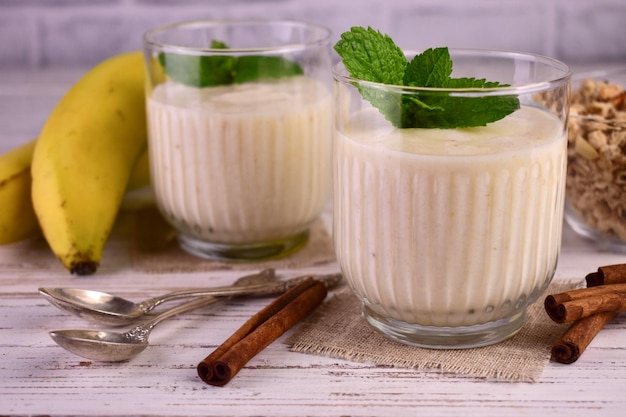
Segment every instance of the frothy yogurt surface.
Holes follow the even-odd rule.
[[[304,75],[276,81],[256,82],[198,89],[168,81],[157,86],[147,101],[152,179],[159,205],[169,220],[190,235],[201,240],[223,243],[260,243],[289,236],[306,230],[321,211],[328,199],[331,185],[331,96],[328,87]]]
[[[425,326],[465,326],[489,322],[504,317],[521,308],[547,286],[555,270],[561,241],[566,148],[561,123],[548,113],[535,108],[523,107],[506,118],[484,127],[448,130],[432,129],[395,129],[374,109],[365,109],[354,115],[335,139],[334,212],[334,237],[338,260],[350,285],[364,300],[367,307],[381,315],[403,322]]]

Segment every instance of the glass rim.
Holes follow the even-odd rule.
[[[612,80],[618,79],[622,82],[626,83],[626,66],[621,65],[616,67],[608,68],[597,68],[584,71],[576,72],[572,75],[572,80],[574,83],[579,82],[585,79],[593,79],[597,81],[618,82]],[[626,88],[626,85],[623,86]]]
[[[273,52],[283,52],[301,50],[317,45],[320,46],[328,43],[332,34],[331,30],[327,27],[323,25],[306,21],[293,19],[206,19],[202,20],[188,20],[160,26],[150,29],[143,34],[143,41],[146,46],[157,47],[163,50],[174,51],[185,54],[194,55],[209,53],[234,54]],[[183,46],[155,40],[154,37],[159,34],[174,30],[185,29],[199,29],[213,26],[217,27],[231,25],[255,25],[253,24],[266,26],[277,25],[286,25],[316,30],[320,32],[320,36],[306,42],[300,42],[286,43],[282,45],[264,47],[234,48],[222,49],[224,48],[196,47]]]
[[[333,77],[344,84],[355,85],[361,85],[383,90],[395,90],[406,93],[429,92],[448,93],[461,96],[493,96],[517,94],[527,94],[544,91],[572,79],[572,69],[562,61],[544,55],[531,53],[513,51],[489,49],[457,48],[448,48],[451,54],[459,53],[465,56],[515,58],[523,58],[529,62],[542,63],[562,72],[560,76],[542,81],[515,85],[483,88],[457,88],[423,87],[387,84],[359,79],[348,75],[342,60],[333,65],[332,70]],[[406,56],[412,56],[424,51],[422,50],[403,50]]]

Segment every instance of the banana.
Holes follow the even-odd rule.
[[[31,141],[0,156],[0,208],[0,244],[11,243],[37,235],[39,229],[37,219],[31,201],[31,174],[30,170],[32,154],[35,146],[35,141]]]
[[[131,175],[127,184],[126,190],[127,192],[143,188],[150,184],[151,180],[150,172],[149,157],[149,153],[146,145],[142,151],[134,165]]]
[[[0,245],[13,243],[37,236],[41,233],[36,215],[33,206],[31,196],[31,162],[36,140],[33,140],[0,156],[0,208]],[[154,205],[154,199],[147,191],[143,191],[150,183],[149,159],[147,150],[143,151],[135,165],[129,181],[123,207],[127,211],[144,208],[149,205]],[[143,197],[139,205],[137,195]],[[125,200],[130,196],[130,204]]]
[[[55,107],[44,125],[36,144],[32,161],[32,202],[43,233],[54,254],[72,274],[87,275],[95,273],[101,261],[103,250],[118,212],[133,167],[146,145],[147,130],[144,97],[144,71],[143,58],[140,51],[116,56],[102,62],[86,73],[68,92]]]
[[[127,187],[127,191],[120,207],[120,212],[135,212],[156,206],[156,197],[151,186],[149,186],[151,182],[151,176],[149,161],[149,153],[147,148],[140,156],[135,166]]]

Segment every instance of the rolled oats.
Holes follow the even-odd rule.
[[[626,93],[623,86],[605,81],[590,78],[582,81],[580,88],[572,93],[572,101],[569,121],[568,158],[566,193],[568,205],[586,226],[595,230],[608,237],[626,241]]]

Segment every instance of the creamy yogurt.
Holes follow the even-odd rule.
[[[178,84],[169,81],[156,87],[147,101],[152,179],[159,206],[169,220],[185,234],[201,241],[229,244],[261,243],[291,236],[306,230],[322,210],[329,196],[331,184],[331,95],[328,88],[316,80],[302,76],[271,82],[256,82],[198,89]]]
[[[429,129],[395,129],[372,108],[351,115],[342,133],[338,132],[335,140],[334,209],[334,239],[339,262],[350,285],[370,309],[381,316],[420,326],[467,326],[490,322],[510,315],[512,311],[522,309],[546,287],[555,271],[561,240],[566,149],[562,124],[548,113],[534,108],[523,107],[504,119],[484,127],[451,130]]]

